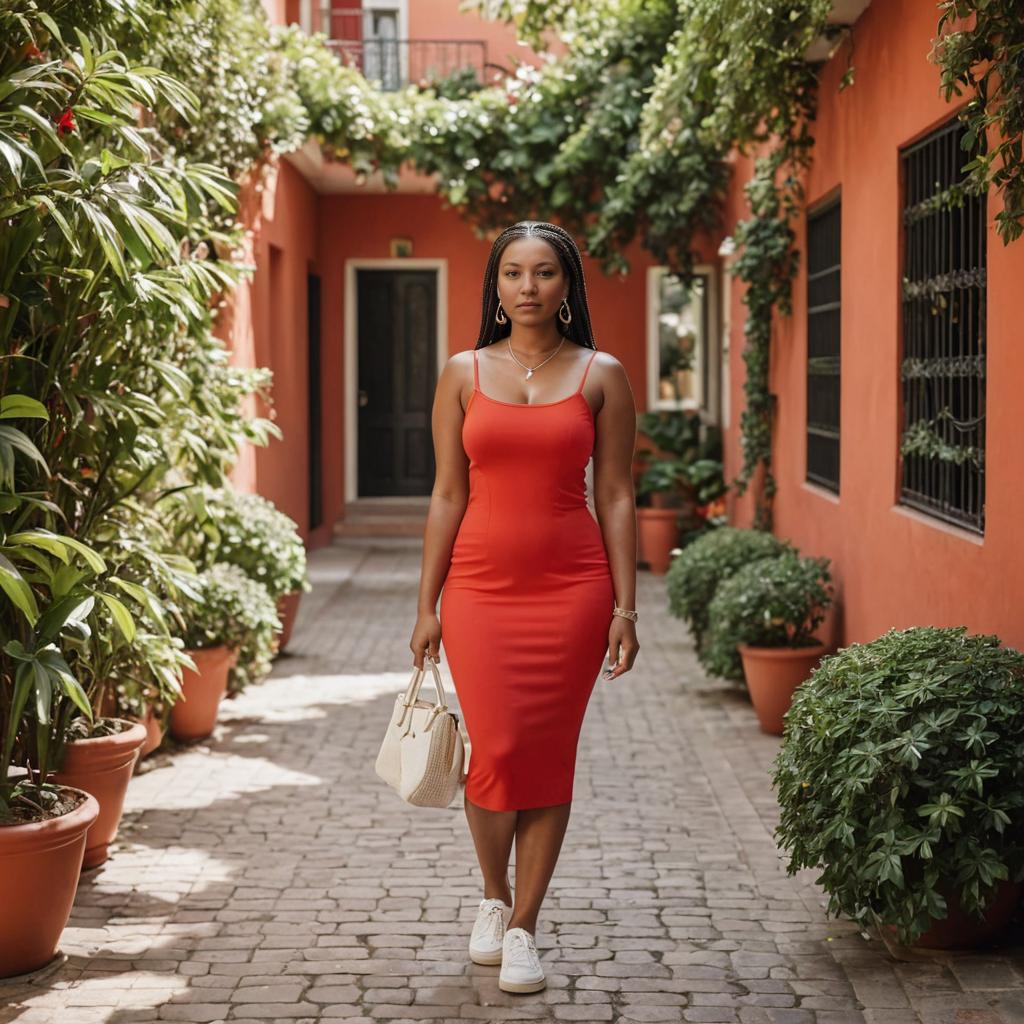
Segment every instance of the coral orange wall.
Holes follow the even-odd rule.
[[[248,260],[256,265],[255,276],[236,290],[221,336],[229,336],[234,366],[265,366],[273,369],[273,408],[255,408],[260,415],[269,415],[284,433],[283,440],[271,439],[268,448],[245,447],[231,479],[239,489],[262,493],[298,523],[305,538],[308,534],[308,409],[306,273],[317,264],[317,196],[290,163],[280,162],[269,167],[257,186],[247,188],[242,201],[248,231]]]
[[[994,216],[1002,200],[990,194],[988,213],[986,533],[983,538],[898,505],[900,272],[899,147],[934,129],[955,112],[938,94],[939,71],[926,60],[937,19],[931,0],[894,0],[872,4],[854,26],[855,85],[838,94],[837,85],[848,60],[844,46],[823,71],[813,164],[806,181],[806,199],[811,204],[842,188],[842,315],[841,476],[839,497],[805,482],[806,332],[805,221],[797,225],[802,270],[795,284],[792,317],[777,320],[771,353],[773,390],[779,397],[772,461],[779,486],[775,501],[775,531],[798,545],[804,553],[831,556],[843,607],[842,642],[867,641],[896,626],[966,624],[971,631],[996,632],[1005,643],[1024,648],[1024,548],[1019,537],[1024,487],[1024,447],[1018,442],[1017,393],[1024,376],[1024,354],[1014,302],[1024,273],[1024,240],[1005,247],[994,230]],[[737,424],[743,404],[742,324],[745,312],[738,282],[734,282],[731,309],[732,422],[727,437],[727,472],[731,478],[741,465]],[[748,214],[741,188],[750,175],[750,161],[738,159],[726,223]],[[735,502],[734,521],[750,524],[750,500]]]

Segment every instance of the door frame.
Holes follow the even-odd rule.
[[[443,258],[354,258],[345,260],[344,275],[344,394],[345,412],[344,427],[345,431],[344,458],[345,502],[359,499],[358,486],[358,302],[357,271],[361,269],[412,270],[434,270],[436,277],[436,368],[438,377],[449,357],[448,346],[448,260]]]

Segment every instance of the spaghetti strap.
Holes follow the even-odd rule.
[[[582,392],[589,368],[593,360],[597,353],[596,349],[588,360],[579,386],[576,392]]]
[[[474,376],[474,390],[480,391],[478,371],[477,351],[474,347],[473,352]]]

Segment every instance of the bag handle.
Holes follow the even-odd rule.
[[[404,710],[398,724],[402,724],[411,709],[419,698],[419,693],[426,669],[414,667],[412,676],[403,697]],[[440,674],[436,663],[429,656],[425,656],[425,663],[429,665],[433,675],[433,679],[438,699],[435,705],[439,708],[447,706],[446,696]]]

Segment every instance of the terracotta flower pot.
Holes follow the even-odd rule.
[[[0,930],[0,977],[7,978],[36,970],[46,965],[56,955],[60,938],[70,916],[85,852],[88,833],[100,814],[100,804],[92,794],[83,792],[84,801],[69,813],[40,822],[0,826],[0,905],[3,909],[3,926]]]
[[[638,552],[643,554],[641,559],[638,553],[638,559],[646,562],[652,573],[663,574],[667,572],[671,561],[671,550],[679,545],[679,509],[637,508]]]
[[[278,652],[284,651],[290,639],[294,625],[303,591],[299,589],[283,595],[277,599],[277,610],[282,623],[282,628],[278,642]]]
[[[170,718],[170,733],[176,740],[183,741],[206,738],[211,734],[216,724],[219,705],[227,690],[229,671],[237,659],[238,649],[220,645],[215,647],[191,650],[187,652],[195,661],[198,671],[184,668],[182,683],[182,697],[172,706]]]
[[[56,783],[82,789],[92,794],[99,802],[100,812],[96,821],[89,830],[82,868],[94,867],[107,861],[109,845],[116,836],[122,815],[126,791],[146,735],[145,726],[132,721],[129,728],[117,734],[70,741],[66,744],[66,754],[62,768],[51,776]]]
[[[146,716],[142,719],[142,723],[146,729],[146,738],[140,750],[140,760],[158,748],[163,740],[164,729],[155,709],[151,704],[146,704]]]
[[[146,739],[141,748],[139,757],[140,761],[158,747],[163,740],[164,729],[152,705],[147,701],[145,714],[141,717],[129,714],[123,716],[126,720],[143,724],[147,731]],[[107,687],[100,703],[99,714],[104,717],[117,717],[117,701],[116,692],[113,687]]]
[[[911,944],[913,948],[940,949],[968,949],[986,944],[997,938],[1009,927],[1020,900],[1023,887],[1018,883],[1007,880],[1001,882],[985,910],[981,920],[962,909],[958,893],[955,889],[939,884],[938,889],[947,901],[947,917],[937,920]],[[888,929],[895,938],[896,928],[888,924]]]
[[[737,644],[743,667],[746,683],[762,731],[774,735],[782,735],[784,730],[783,716],[789,708],[793,693],[799,685],[808,679],[812,671],[828,648],[824,643],[818,642],[812,646],[800,647],[768,647]]]

